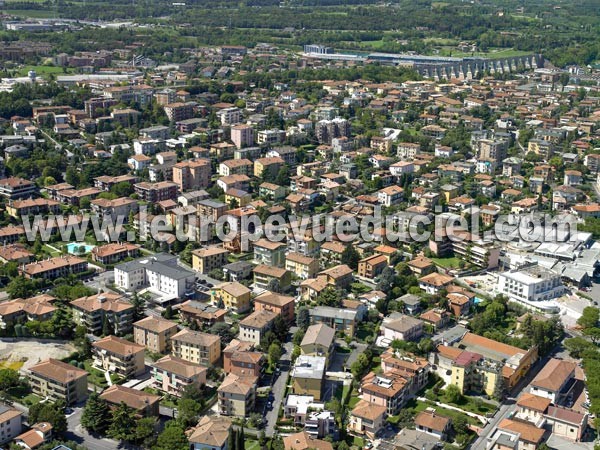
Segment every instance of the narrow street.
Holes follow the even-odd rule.
[[[283,346],[285,352],[282,356],[279,363],[280,371],[272,386],[272,395],[273,393],[272,407],[266,412],[265,419],[266,420],[265,433],[267,437],[272,437],[274,433],[276,424],[278,417],[279,410],[284,400],[285,391],[291,368],[291,357],[293,350],[293,342],[286,342]]]

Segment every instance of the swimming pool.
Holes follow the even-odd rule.
[[[79,242],[73,242],[66,245],[67,251],[70,254],[77,255],[86,254],[92,251],[95,247],[94,245],[87,244]]]

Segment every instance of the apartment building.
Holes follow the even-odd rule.
[[[292,251],[285,256],[285,269],[291,272],[299,278],[304,280],[306,279],[315,277],[319,269],[319,263],[317,259],[312,257],[306,256]]]
[[[256,398],[256,391],[258,383],[258,377],[250,375],[242,376],[233,373],[229,373],[225,378],[217,390],[218,400],[218,410],[220,415],[238,417],[243,418],[248,416],[254,409]]]
[[[173,181],[181,192],[204,189],[210,186],[211,180],[211,174],[212,168],[209,160],[203,159],[196,159],[198,160],[184,161],[178,163],[173,166]]]
[[[94,261],[107,265],[113,264],[121,261],[127,258],[134,258],[140,255],[140,246],[136,244],[126,243],[110,243],[105,245],[99,246],[93,248],[91,254]]]
[[[176,103],[171,103],[164,106],[164,111],[168,119],[172,122],[176,122],[189,119],[194,117],[194,106],[197,104],[193,102],[174,102]]]
[[[168,395],[180,397],[184,391],[188,386],[194,386],[198,388],[206,384],[207,372],[206,368],[177,357],[168,355],[154,362],[151,373],[153,387]]]
[[[386,267],[388,267],[388,259],[384,255],[377,254],[364,258],[359,261],[358,268],[358,276],[364,278],[373,279],[381,274]]]
[[[140,200],[150,203],[157,203],[166,200],[176,200],[177,196],[177,191],[179,186],[177,183],[168,181],[162,181],[153,183],[147,182],[142,182],[134,184],[134,189]],[[175,167],[174,172],[175,174]]]
[[[52,280],[58,278],[64,277],[70,274],[78,274],[88,269],[88,264],[86,260],[71,255],[67,255],[30,263],[19,268],[20,274],[29,279],[43,279]]]
[[[438,293],[442,290],[447,288],[453,281],[453,277],[435,272],[427,275],[418,279],[419,283],[419,288],[429,294],[434,295]]]
[[[34,320],[39,321],[43,321],[50,320],[58,308],[52,304],[56,299],[48,294],[42,294],[37,296],[25,299],[18,298],[13,300],[5,301],[0,303],[0,329],[5,329],[16,324]]]
[[[322,396],[322,388],[324,384],[324,380],[326,368],[326,358],[322,356],[317,356],[299,355],[294,363],[294,366],[291,372],[292,382],[292,390],[294,394],[303,395],[311,395],[316,401],[321,400]]]
[[[578,366],[573,362],[551,358],[534,379],[531,384],[531,388],[530,392],[534,395],[548,399],[554,404],[563,404],[569,395],[573,395],[575,372]]]
[[[254,143],[254,130],[252,126],[243,124],[231,126],[231,140],[236,146],[239,149],[247,147],[251,147]]]
[[[324,324],[332,328],[337,332],[341,332],[353,337],[357,326],[357,311],[346,309],[324,306],[317,306],[309,310],[311,324]]]
[[[278,314],[272,311],[266,310],[260,310],[254,312],[239,322],[239,330],[238,339],[249,342],[251,342],[258,346],[267,331],[271,329],[274,321]]]
[[[285,163],[283,159],[279,157],[266,157],[254,160],[254,168],[253,172],[254,176],[260,178],[264,178],[268,172],[272,176],[276,176]]]
[[[192,266],[194,270],[205,275],[215,269],[220,269],[229,262],[227,257],[229,252],[223,248],[214,246],[215,247],[208,247],[195,250],[192,253]]]
[[[328,366],[335,352],[335,330],[332,328],[324,324],[316,324],[308,327],[300,344],[301,352],[303,355],[314,356],[322,356],[326,358],[326,365]]]
[[[253,171],[253,162],[248,159],[243,158],[241,159],[232,159],[224,161],[219,164],[218,173],[221,176],[240,175],[244,175],[248,176],[252,175]]]
[[[423,321],[420,320],[407,315],[394,313],[389,317],[385,318],[381,326],[382,336],[391,342],[395,340],[404,341],[415,341],[421,338],[423,334]]]
[[[145,347],[118,337],[111,335],[92,343],[92,366],[125,379],[132,377],[136,377],[145,373],[144,353]]]
[[[255,350],[255,344],[250,342],[233,339],[223,351],[223,369],[225,373],[233,373],[237,375],[244,376],[250,375],[260,377],[265,363],[266,363],[266,358],[264,354]]]
[[[178,265],[178,260],[176,256],[165,253],[160,253],[154,255],[123,263],[114,267],[115,283],[119,288],[129,291],[136,291],[147,287],[156,293],[160,294],[163,298],[168,299],[181,298],[193,288],[196,279],[195,273],[184,268]]]
[[[524,303],[528,306],[535,302],[545,301],[560,297],[564,294],[565,289],[562,283],[560,274],[554,272],[537,265],[533,265],[528,267],[498,274],[497,291],[508,296],[511,300]]]
[[[273,242],[263,238],[255,242],[253,246],[254,250],[254,262],[272,267],[284,267],[286,258],[285,254],[286,248],[286,244],[281,242]]]
[[[103,198],[97,198],[91,201],[91,209],[100,216],[100,219],[107,219],[109,218],[115,221],[121,218],[120,220],[128,221],[129,215],[138,211],[138,204],[136,200],[123,197],[111,200]]]
[[[252,292],[249,288],[238,282],[226,282],[214,287],[214,288],[211,292],[211,304],[220,308],[223,309],[223,308],[236,313],[244,313],[250,309],[251,294]]]
[[[53,401],[62,400],[68,405],[78,403],[86,399],[88,390],[87,379],[88,374],[86,371],[56,359],[50,358],[35,365],[29,368],[28,379],[33,393],[39,397],[43,398],[47,398]]]
[[[11,200],[34,197],[38,195],[38,189],[34,182],[18,177],[10,177],[8,178],[0,179],[0,196],[4,197]]]
[[[170,350],[170,338],[177,333],[178,329],[177,324],[168,320],[157,317],[150,316],[133,323],[134,342],[146,348],[150,351],[156,353],[164,353]]]
[[[221,121],[221,125],[235,125],[240,123],[242,117],[240,109],[236,107],[227,107],[229,108],[224,108],[216,112],[217,118]]]
[[[61,210],[58,201],[42,198],[30,199],[12,200],[6,205],[6,211],[8,215],[19,220],[22,216],[42,214],[48,214],[50,213],[55,214]]]
[[[399,371],[392,370],[379,374],[371,372],[362,379],[360,391],[363,395],[362,399],[367,402],[375,406],[381,406],[386,408],[386,413],[390,415],[397,415],[410,396],[409,381]]]
[[[132,328],[134,306],[119,294],[107,292],[102,294],[102,292],[94,295],[80,298],[69,303],[73,309],[73,319],[76,324],[85,326],[89,332],[95,335],[101,335],[105,319],[108,321],[111,331],[118,335],[123,335],[129,333]]]
[[[285,269],[260,264],[253,269],[254,287],[258,289],[268,290],[271,282],[278,282],[280,289],[285,290],[291,285],[291,273]]]
[[[295,320],[295,302],[294,297],[279,294],[268,291],[266,291],[254,298],[254,305],[255,311],[271,311],[282,317],[288,324]]]
[[[215,335],[185,329],[172,336],[172,355],[193,363],[205,366],[214,365],[219,359],[221,355],[221,344],[220,337]]]

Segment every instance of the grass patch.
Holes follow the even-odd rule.
[[[357,397],[353,396],[349,399],[348,406],[349,409],[353,409],[360,401],[361,399]]]
[[[460,260],[459,258],[455,257],[451,257],[447,258],[431,258],[434,263],[435,264],[447,269],[454,269],[459,268]]]
[[[38,404],[42,399],[38,396],[34,394],[31,393],[21,399],[20,403],[21,403],[27,406],[31,406],[35,404]]]
[[[104,374],[105,373],[101,371],[92,366],[92,362],[89,360],[84,361],[84,366],[85,370],[89,373],[88,377],[88,381],[93,384],[100,387],[104,388],[108,386],[108,384]]]
[[[49,75],[47,74],[52,74],[61,75],[66,73],[63,67],[52,66],[46,65],[29,65],[22,68],[18,71],[19,76],[27,76],[30,70],[34,70],[38,76]],[[67,69],[67,73],[71,73],[73,69]]]
[[[5,361],[0,361],[0,369],[9,369],[17,371],[24,365],[24,361],[13,361],[3,360]]]
[[[357,436],[353,436],[353,439],[351,445],[359,448],[363,448],[365,444],[365,442],[363,438]]]
[[[54,11],[42,10],[20,10],[6,10],[5,12],[10,15],[35,18],[48,18],[59,17]]]
[[[428,402],[416,401],[412,400],[407,406],[414,402],[412,409],[415,413],[418,413],[424,411],[428,408],[433,408],[436,412],[443,416],[450,418],[454,420],[458,417],[464,417],[467,422],[471,424],[481,426],[481,424],[478,420],[463,413],[456,411],[437,406],[435,404]]]
[[[245,450],[260,450],[261,446],[260,448],[259,442],[255,440],[251,440],[247,439],[244,446]]]

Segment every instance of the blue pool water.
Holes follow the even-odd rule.
[[[75,255],[82,254],[86,254],[93,250],[96,247],[93,245],[83,243],[73,242],[66,245],[67,249],[67,253]]]
[[[474,304],[477,304],[482,302],[484,300],[477,297],[474,297]]]

